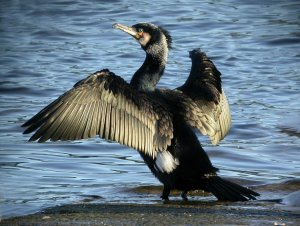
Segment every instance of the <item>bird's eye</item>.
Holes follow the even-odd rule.
[[[139,33],[143,32],[143,29],[141,28],[137,28],[137,32]]]

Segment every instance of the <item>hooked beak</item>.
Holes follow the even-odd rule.
[[[133,28],[132,27],[128,27],[128,26],[116,23],[116,24],[113,25],[113,28],[121,30],[130,35],[136,39],[139,39],[140,37],[139,33]]]

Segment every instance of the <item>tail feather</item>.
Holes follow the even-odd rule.
[[[207,187],[208,191],[212,192],[218,199],[218,200],[227,201],[241,201],[256,200],[256,196],[259,196],[259,194],[249,189],[234,183],[221,178],[217,176],[214,176],[207,179]]]
[[[212,193],[216,192],[217,193],[216,197],[220,200],[241,201],[245,201],[247,200],[244,196],[240,194],[240,192],[230,186],[227,185],[229,184],[225,184],[221,181],[216,180],[212,186]]]

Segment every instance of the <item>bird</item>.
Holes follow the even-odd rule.
[[[212,144],[218,144],[230,130],[231,120],[229,105],[221,83],[221,74],[213,63],[201,49],[197,48],[189,52],[192,63],[191,70],[185,83],[175,89],[157,88],[157,84],[164,73],[167,62],[169,51],[172,47],[172,38],[169,32],[162,27],[149,23],[140,23],[130,26],[117,23],[113,25],[113,28],[120,30],[133,37],[139,44],[146,54],[144,62],[133,75],[129,83],[108,69],[102,69],[77,82],[72,88],[63,94],[23,124],[25,134],[34,132],[29,141],[44,142],[48,140],[58,141],[86,139],[97,136],[104,139],[114,141],[131,148],[136,149],[153,174],[163,185],[161,199],[168,202],[171,190],[180,190],[182,199],[187,200],[187,192],[194,190],[203,190],[212,193],[218,200],[227,201],[242,201],[255,200],[259,193],[218,176],[218,168],[214,167],[199,141],[195,129],[200,131],[204,135],[208,135]]]

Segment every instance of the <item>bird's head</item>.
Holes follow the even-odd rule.
[[[150,23],[139,23],[132,26],[128,26],[120,24],[115,24],[114,23],[113,28],[119,29],[130,35],[139,42],[142,48],[148,53],[155,53],[155,51],[159,51],[161,49],[167,49],[167,50],[171,48],[172,39],[168,31],[167,31],[161,27],[155,25]]]

